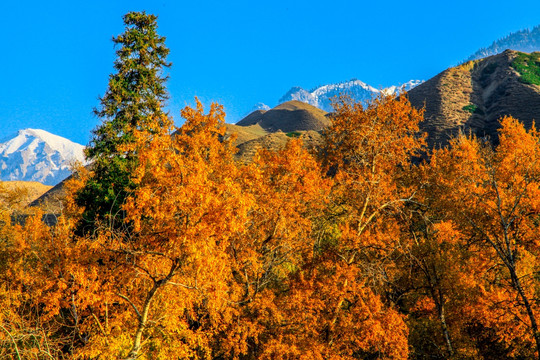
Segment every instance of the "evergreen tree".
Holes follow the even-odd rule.
[[[161,118],[164,114],[162,107],[164,102],[168,97],[165,85],[167,78],[163,73],[163,69],[171,65],[166,60],[169,50],[165,45],[165,38],[157,33],[157,16],[143,12],[130,12],[124,16],[125,32],[113,39],[115,46],[119,46],[114,67],[117,73],[110,75],[107,92],[100,100],[100,107],[94,109],[94,113],[102,120],[102,124],[93,131],[93,137],[86,151],[86,157],[93,162],[93,173],[86,185],[77,195],[77,204],[85,208],[79,228],[79,233],[93,232],[97,221],[106,221],[115,228],[122,226],[121,207],[130,191],[135,188],[131,180],[131,172],[136,164],[136,155],[123,150],[125,145],[134,142],[133,131],[147,129],[150,118]]]

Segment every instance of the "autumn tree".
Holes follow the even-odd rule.
[[[8,290],[20,302],[16,289],[27,296],[43,327],[47,331],[36,340],[30,337],[24,348],[18,339],[29,336],[10,327],[0,336],[10,354],[34,351],[48,342],[55,351],[54,356],[94,358],[151,359],[189,358],[210,359],[215,349],[214,335],[230,323],[234,308],[230,307],[232,277],[230,259],[231,239],[244,233],[251,199],[242,193],[239,171],[232,157],[233,147],[231,143],[221,141],[225,129],[222,108],[214,104],[209,113],[204,115],[202,105],[197,101],[197,109],[187,108],[182,112],[186,123],[171,136],[174,127],[168,117],[149,118],[146,128],[133,130],[134,142],[124,145],[123,150],[137,153],[138,161],[131,178],[136,188],[121,208],[131,225],[128,230],[103,226],[99,232],[75,237],[70,219],[77,220],[82,213],[75,202],[78,192],[92,174],[82,167],[67,184],[68,193],[65,215],[54,228],[48,228],[38,216],[28,218],[26,228],[11,232],[15,239],[7,254],[12,257],[6,267],[12,278]],[[9,321],[2,317],[4,327],[22,319],[12,314]],[[49,329],[47,323],[56,326]]]
[[[415,204],[410,204],[403,213],[402,220],[404,231],[393,261],[398,268],[396,276],[389,290],[394,301],[398,304],[401,311],[407,314],[407,320],[412,359],[428,357],[450,359],[456,359],[473,356],[477,351],[476,345],[469,332],[470,325],[475,321],[475,306],[481,294],[477,287],[477,281],[483,269],[475,258],[475,254],[467,249],[465,237],[451,220],[439,218],[430,209],[431,194],[428,187],[420,190]],[[421,176],[414,179],[420,180]]]
[[[404,181],[412,166],[413,157],[418,156],[424,143],[417,124],[423,120],[423,112],[412,107],[406,96],[397,97],[382,95],[363,108],[362,104],[343,100],[336,104],[331,126],[325,131],[322,151],[324,168],[327,174],[333,177],[335,184],[330,197],[332,204],[327,215],[336,220],[340,233],[338,239],[327,249],[328,255],[342,273],[335,281],[336,290],[340,294],[335,305],[336,319],[344,304],[363,304],[352,296],[356,287],[358,295],[364,293],[364,305],[369,301],[380,301],[380,308],[387,308],[387,319],[381,321],[398,325],[403,319],[396,313],[392,313],[391,304],[384,301],[387,284],[391,283],[393,275],[392,255],[398,245],[401,230],[397,217],[407,203],[415,198],[416,187]],[[393,332],[393,351],[406,344],[406,326],[401,325],[402,332]],[[334,331],[333,320],[328,331]]]
[[[397,97],[382,95],[370,102],[364,110],[362,103],[352,103],[345,100],[337,103],[332,119],[332,124],[324,133],[324,143],[321,150],[322,160],[325,172],[334,178],[335,184],[332,196],[335,216],[341,216],[351,235],[351,242],[342,249],[348,252],[344,255],[347,262],[354,262],[365,247],[361,242],[364,234],[369,238],[370,229],[385,225],[386,221],[378,222],[385,215],[401,208],[409,200],[414,199],[415,189],[404,180],[410,170],[414,156],[418,156],[424,144],[423,138],[419,133],[418,123],[423,120],[423,112],[413,108],[405,96]],[[380,237],[379,243],[365,244],[367,247],[383,249],[387,243]],[[374,236],[370,241],[374,241],[378,238]]]
[[[130,179],[130,174],[136,165],[136,155],[126,150],[125,145],[135,142],[134,131],[147,128],[151,118],[159,119],[164,117],[163,101],[167,99],[165,84],[167,77],[163,75],[163,69],[171,66],[166,60],[169,50],[165,45],[165,38],[157,33],[157,16],[140,12],[131,12],[122,17],[126,27],[124,33],[112,39],[119,48],[116,52],[117,58],[114,64],[116,72],[109,77],[109,84],[106,93],[100,100],[100,107],[93,111],[102,121],[101,125],[93,131],[93,137],[85,151],[86,156],[92,163],[93,174],[77,197],[77,204],[85,208],[79,227],[79,233],[91,233],[97,221],[107,221],[117,226],[122,226],[121,208],[130,190],[134,189],[134,184]]]
[[[330,181],[321,177],[320,167],[313,156],[305,149],[298,139],[290,141],[283,149],[274,151],[268,150],[259,150],[251,164],[241,166],[242,176],[240,180],[243,190],[244,201],[250,201],[247,222],[243,232],[238,232],[228,247],[229,267],[232,274],[230,289],[230,300],[235,320],[226,325],[216,340],[216,356],[258,358],[265,359],[296,356],[300,353],[307,357],[320,347],[319,343],[306,334],[307,327],[312,325],[304,321],[301,314],[290,311],[287,299],[299,307],[307,305],[289,297],[294,278],[313,255],[313,222],[326,205]]]
[[[80,254],[74,247],[72,240],[72,228],[62,217],[54,230],[43,222],[43,213],[39,210],[28,208],[23,216],[16,216],[17,206],[10,209],[3,209],[0,215],[0,357],[11,359],[45,359],[69,357],[77,343],[81,342],[76,312],[69,311],[76,309],[76,304],[71,301],[73,292],[79,290],[73,286],[74,278],[66,270]],[[10,199],[17,201],[18,195],[10,196],[3,194],[3,201]]]
[[[364,109],[361,104],[344,101],[337,104],[331,125],[324,133],[324,140],[321,152],[323,174],[333,179],[326,207],[315,222],[311,242],[312,253],[304,259],[301,271],[295,272],[288,285],[288,298],[283,298],[280,307],[289,321],[299,330],[288,334],[291,340],[291,349],[312,358],[335,358],[350,359],[361,356],[377,356],[383,358],[407,358],[407,328],[402,317],[385,298],[381,285],[388,281],[389,273],[385,263],[396,244],[395,239],[401,230],[392,215],[414,196],[414,189],[409,188],[400,180],[411,165],[411,159],[421,148],[423,141],[418,134],[418,123],[422,118],[422,113],[412,108],[407,99],[383,96],[376,99]],[[277,356],[283,345],[275,344],[273,356]]]
[[[538,217],[540,205],[540,137],[535,127],[527,132],[521,123],[509,116],[501,120],[502,128],[499,133],[499,144],[496,148],[475,138],[462,136],[452,142],[450,148],[435,151],[429,165],[431,190],[435,206],[440,213],[451,219],[468,238],[468,246],[483,263],[484,272],[477,285],[482,294],[482,302],[477,305],[478,316],[486,328],[495,328],[499,339],[509,348],[515,348],[514,353],[530,357],[528,342],[535,344],[535,358],[540,354],[540,334],[538,330],[538,306],[537,302],[538,286],[537,278],[539,249],[538,244]]]
[[[204,114],[201,103],[194,109],[189,107],[181,111],[186,123],[171,136],[173,125],[167,117],[149,118],[146,128],[133,131],[134,143],[125,145],[124,150],[137,153],[138,161],[131,178],[136,187],[121,209],[125,212],[125,220],[131,223],[129,231],[109,227],[90,237],[79,238],[78,242],[91,245],[94,260],[93,268],[100,272],[96,282],[101,284],[101,290],[92,305],[91,316],[86,318],[84,329],[89,341],[78,353],[87,356],[119,357],[125,359],[212,358],[212,335],[230,316],[227,304],[231,273],[227,252],[232,236],[242,232],[246,223],[249,198],[243,195],[237,178],[240,174],[232,157],[233,149],[232,144],[220,141],[225,129],[223,122],[224,114],[220,106],[213,105],[208,114]]]

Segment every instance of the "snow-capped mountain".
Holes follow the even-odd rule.
[[[407,82],[397,86],[391,86],[382,90],[385,93],[390,94],[394,94],[403,89],[403,90],[408,91],[424,82],[423,80],[411,80]]]
[[[43,130],[35,129],[23,129],[16,134],[0,141],[0,180],[5,181],[19,180],[22,181],[36,181],[48,185],[55,185],[70,175],[70,165],[76,161],[84,162],[84,156],[83,152],[84,146],[73,142],[65,138],[55,135]]]
[[[279,103],[295,100],[304,102],[329,112],[333,110],[331,105],[332,99],[342,95],[350,96],[355,101],[367,102],[375,96],[382,92],[389,94],[395,93],[402,88],[409,90],[423,82],[420,80],[411,80],[408,82],[397,86],[393,86],[380,90],[377,89],[357,79],[353,79],[349,81],[333,84],[320,86],[312,90],[308,91],[300,87],[292,87],[279,101]]]
[[[267,105],[261,102],[255,104],[251,110],[250,113],[254,111],[261,110],[262,110],[266,111],[271,109],[270,106]]]

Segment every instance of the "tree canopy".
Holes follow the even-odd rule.
[[[380,96],[366,106],[344,100],[336,103],[331,125],[323,131],[320,147],[308,150],[298,137],[277,150],[259,149],[250,163],[237,161],[233,137],[226,136],[223,107],[214,103],[206,111],[200,101],[182,111],[183,125],[176,128],[171,117],[160,109],[166,93],[161,68],[166,66],[164,39],[156,34],[155,16],[134,12],[125,16],[126,32],[114,40],[122,46],[98,115],[104,118],[87,155],[94,161],[94,168],[80,167],[66,185],[65,211],[52,228],[42,221],[43,212],[20,207],[21,193],[0,187],[0,357],[8,359],[210,359],[214,360],[289,359],[539,359],[539,328],[540,134],[510,117],[502,118],[498,146],[472,136],[458,135],[447,147],[428,151],[418,127],[424,113],[412,107],[406,96]]]
[[[142,12],[130,12],[124,16],[125,32],[113,39],[115,46],[119,47],[116,52],[117,58],[114,63],[115,73],[110,75],[108,88],[105,94],[100,100],[100,106],[93,111],[102,121],[101,125],[93,131],[93,137],[85,151],[87,159],[92,163],[92,175],[77,196],[77,204],[85,208],[79,228],[80,233],[91,231],[97,221],[103,221],[120,228],[123,223],[123,213],[121,207],[129,193],[135,186],[130,179],[130,175],[136,165],[137,155],[129,150],[126,146],[135,142],[134,131],[148,129],[153,119],[162,119],[167,116],[163,109],[163,103],[168,97],[165,85],[167,78],[162,71],[171,65],[166,60],[169,50],[165,45],[165,38],[157,33],[157,16]]]

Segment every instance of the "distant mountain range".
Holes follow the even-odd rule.
[[[348,81],[332,84],[322,85],[310,90],[306,90],[300,87],[293,87],[279,99],[278,103],[283,103],[296,100],[306,103],[325,111],[330,112],[333,110],[332,105],[332,101],[341,95],[345,95],[356,101],[367,102],[382,92],[392,94],[403,89],[407,91],[422,83],[422,80],[411,80],[403,84],[389,87],[381,90],[367,84],[357,79],[352,79]],[[252,111],[259,110],[267,110],[271,108],[261,102],[254,106]]]
[[[534,120],[539,117],[540,101],[540,68],[535,65],[540,62],[540,54],[527,54],[509,50],[500,54],[480,60],[468,62],[446,70],[410,90],[407,95],[413,106],[425,109],[425,120],[421,125],[421,130],[428,134],[427,142],[430,147],[445,146],[450,139],[461,131],[472,133],[490,140],[496,143],[500,116],[511,115],[523,122],[526,127],[530,128]],[[226,124],[225,138],[233,138],[238,150],[235,156],[239,161],[250,162],[259,148],[280,149],[292,138],[301,138],[307,148],[315,148],[321,143],[321,131],[331,122],[331,114],[307,103],[292,99],[269,110],[257,109],[236,124]],[[51,212],[58,212],[60,200],[63,196],[63,186],[61,182],[33,203],[47,209],[57,209]],[[537,77],[530,78],[532,70]]]
[[[333,110],[331,101],[341,95],[349,96],[352,100],[363,102],[369,101],[375,96],[382,92],[387,93],[395,93],[401,89],[408,91],[424,81],[418,80],[411,80],[408,82],[400,85],[394,86],[380,90],[373,87],[357,79],[353,79],[349,81],[320,86],[309,91],[307,91],[300,87],[292,87],[279,101],[279,103],[295,100],[302,101],[325,111],[329,112]]]
[[[75,161],[84,162],[84,157],[83,152],[84,146],[73,142],[60,136],[54,135],[46,131],[37,129],[24,129],[13,135],[0,140],[0,180],[5,181],[19,180],[22,181],[36,181],[46,185],[55,185],[71,174],[70,165]]]
[[[228,124],[228,133],[237,135],[236,144],[240,147],[239,155],[252,153],[257,146],[275,146],[283,143],[291,136],[304,137],[307,142],[316,143],[319,129],[329,122],[326,112],[332,111],[331,100],[342,93],[358,101],[366,101],[381,93],[395,93],[402,87],[408,91],[411,102],[418,107],[426,106],[424,130],[430,134],[429,141],[431,145],[447,143],[447,139],[463,129],[468,129],[481,136],[495,137],[499,116],[511,114],[530,126],[534,118],[540,118],[540,87],[524,80],[512,64],[519,53],[511,51],[492,57],[508,48],[526,52],[540,51],[540,26],[530,29],[520,30],[494,42],[491,46],[478,50],[467,60],[475,60],[489,55],[486,59],[448,69],[428,81],[414,80],[384,89],[378,89],[357,79],[338,83],[319,86],[309,91],[295,86],[280,98],[279,103],[286,103],[272,109],[263,103],[256,104],[251,113],[235,125]],[[69,165],[74,161],[84,161],[83,151],[84,146],[42,130],[26,129],[0,141],[0,180],[36,181],[49,185],[56,185],[70,174]]]
[[[540,25],[531,29],[524,29],[510,34],[500,39],[495,41],[489,46],[485,48],[481,48],[465,60],[466,61],[475,60],[489,56],[498,54],[508,49],[529,53],[531,52],[540,51]]]
[[[279,104],[289,101],[296,100],[306,103],[328,112],[333,110],[331,105],[333,99],[340,95],[346,95],[357,101],[364,102],[368,101],[382,92],[392,94],[402,89],[409,91],[424,82],[421,80],[411,80],[405,83],[398,85],[389,87],[381,90],[367,84],[357,79],[351,80],[332,84],[322,85],[310,90],[306,90],[301,87],[293,87],[278,100]],[[540,25],[530,29],[525,29],[512,33],[500,39],[495,41],[488,47],[480,49],[470,56],[464,62],[480,59],[489,56],[498,54],[508,49],[529,53],[536,51],[540,51]],[[263,103],[258,103],[253,107],[252,112],[258,110],[270,110],[269,106]]]
[[[270,110],[270,106],[267,105],[261,102],[255,104],[249,113],[245,115],[248,115],[253,112],[259,110],[263,110],[265,111]]]

